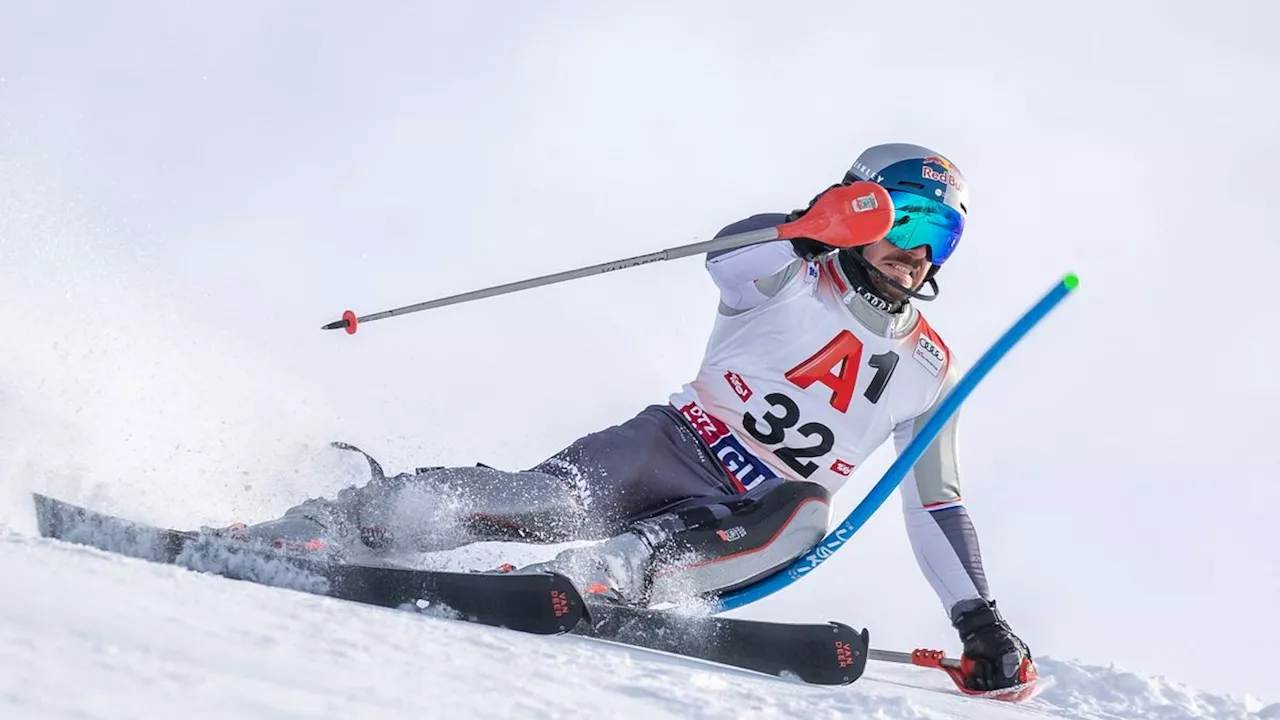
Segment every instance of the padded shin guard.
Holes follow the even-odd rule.
[[[806,482],[779,482],[726,502],[682,511],[680,515],[690,529],[679,533],[660,548],[658,562],[652,575],[651,602],[675,601],[710,592],[730,590],[749,584],[782,568],[813,547],[825,535],[830,515],[829,492],[820,485]]]

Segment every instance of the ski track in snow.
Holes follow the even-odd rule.
[[[1015,706],[959,697],[939,672],[872,663],[863,679],[848,688],[813,687],[683,658],[574,637],[541,637],[441,620],[234,581],[0,530],[0,692],[0,718],[320,718],[324,717],[667,718],[865,718],[902,720],[1060,718],[1151,720],[1280,718],[1280,705],[1199,692],[1184,685],[1114,669],[1043,658],[1040,668],[1056,682],[1031,703]]]

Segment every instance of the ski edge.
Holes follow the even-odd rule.
[[[158,527],[92,510],[38,493],[32,493],[40,536],[92,548],[105,552],[267,586],[315,594],[366,605],[394,608],[417,608],[424,616],[455,620],[539,635],[556,635],[571,632],[587,615],[584,601],[569,577],[554,573],[520,574],[467,573],[345,563],[293,556],[277,551],[218,542],[220,558],[218,564],[190,563],[191,549],[211,539],[195,533]],[[495,609],[492,595],[497,591],[513,596],[507,603],[520,608],[520,613]],[[308,582],[280,581],[279,567],[287,568],[294,578],[309,578]],[[271,573],[254,573],[254,560],[265,561],[273,566]],[[390,588],[396,596],[376,597],[378,590]]]
[[[822,624],[798,624],[707,616],[685,616],[664,611],[587,602],[587,617],[572,634],[643,649],[661,652],[814,685],[848,685],[859,679],[865,670],[870,644],[868,629],[859,631],[846,624],[832,621]]]

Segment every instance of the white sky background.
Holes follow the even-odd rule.
[[[703,239],[748,213],[791,210],[840,177],[863,146],[892,140],[930,144],[959,163],[973,187],[967,238],[940,276],[944,296],[924,310],[966,364],[1068,269],[1081,273],[1082,287],[976,391],[964,411],[964,486],[999,604],[1035,652],[1117,664],[1222,690],[1280,699],[1268,661],[1279,642],[1276,507],[1280,502],[1280,464],[1271,448],[1280,418],[1271,273],[1280,258],[1275,224],[1280,10],[1262,2],[890,3],[662,3],[380,4],[378,12],[327,2],[120,3],[10,2],[0,6],[0,349],[0,522],[29,526],[23,493],[33,486],[173,525],[257,519],[340,482],[304,449],[341,436],[402,467],[420,464],[532,465],[581,434],[625,419],[693,377],[717,305],[713,286],[692,259],[368,325],[354,338],[317,329],[349,306],[362,313]],[[814,576],[747,613],[794,620],[836,619],[870,627],[877,647],[958,646],[911,556],[894,499],[852,544]],[[843,516],[892,459],[883,452],[838,499]]]

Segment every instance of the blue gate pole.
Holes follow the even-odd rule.
[[[971,392],[1001,359],[1079,284],[1076,274],[1068,274],[1060,281],[999,338],[963,377],[949,395],[944,399],[931,419],[845,520],[808,553],[784,569],[752,585],[725,593],[712,600],[712,612],[721,612],[739,608],[775,593],[803,577],[827,559],[855,534],[878,509],[899,484]]]

